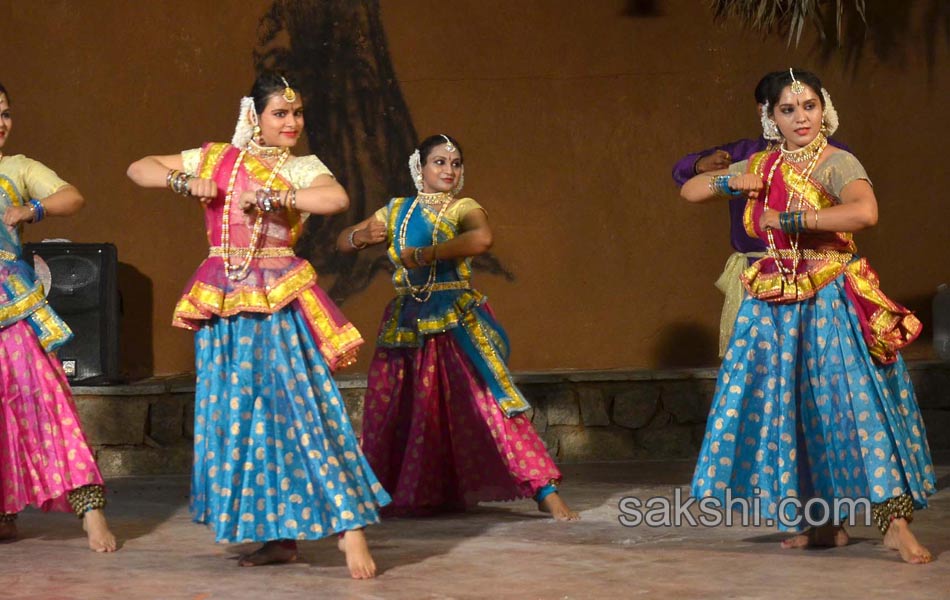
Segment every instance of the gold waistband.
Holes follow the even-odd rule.
[[[411,293],[424,293],[428,290],[434,292],[455,290],[472,289],[469,281],[453,281],[449,282],[436,283],[429,287],[423,286],[416,286],[396,287],[396,291],[397,295],[408,295]]]
[[[244,258],[250,254],[253,258],[273,258],[294,257],[295,255],[293,248],[287,247],[274,247],[251,249],[247,247],[230,247],[227,254],[231,257]],[[216,257],[221,258],[225,257],[225,252],[223,247],[217,246],[209,247],[209,257]]]
[[[805,249],[796,251],[789,249],[783,249],[773,250],[769,249],[766,255],[772,258],[793,259],[797,257],[801,260],[819,260],[836,262],[846,264],[852,260],[854,254],[830,250],[823,250]]]
[[[18,257],[14,254],[6,251],[0,250],[0,260],[9,261],[16,261]]]

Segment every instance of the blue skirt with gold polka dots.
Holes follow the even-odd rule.
[[[379,522],[379,509],[390,501],[361,452],[337,386],[304,320],[291,306],[272,314],[242,314],[230,317],[215,317],[195,334],[197,375],[191,508],[195,521],[210,525],[218,542],[316,539]]]
[[[770,303],[747,297],[741,305],[729,347],[723,361],[692,485],[694,497],[714,497],[724,504],[728,498],[756,498],[761,515],[777,523],[780,529],[798,529],[775,517],[782,498],[796,498],[802,505],[811,498],[823,499],[833,508],[835,499],[867,499],[876,504],[909,493],[919,509],[927,506],[927,496],[935,492],[936,481],[921,415],[903,359],[885,367],[874,362],[863,339],[860,324],[839,277],[808,300],[789,304]],[[839,517],[845,517],[846,502],[838,502]]]

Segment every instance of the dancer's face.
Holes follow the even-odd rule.
[[[789,150],[794,150],[805,146],[816,138],[822,126],[823,110],[818,94],[809,86],[805,84],[803,93],[796,94],[791,91],[791,86],[786,86],[783,90],[774,110],[772,116],[786,141]]]
[[[444,144],[435,147],[431,150],[422,168],[423,182],[423,192],[429,193],[448,192],[453,189],[462,173],[463,166],[461,156],[457,149],[449,152]]]
[[[12,128],[12,117],[10,107],[7,99],[6,94],[0,93],[0,148],[3,148]]]
[[[303,130],[304,122],[302,103],[299,92],[293,103],[288,102],[283,96],[281,91],[270,96],[264,109],[258,118],[264,145],[282,147],[292,147],[296,145]]]

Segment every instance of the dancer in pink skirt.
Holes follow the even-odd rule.
[[[2,152],[13,127],[8,93],[0,83],[0,213],[3,223],[0,227],[0,541],[14,540],[17,535],[16,516],[24,507],[32,505],[47,511],[73,511],[81,518],[91,549],[100,552],[115,552],[117,542],[109,529],[102,511],[105,505],[103,480],[83,435],[68,383],[61,365],[52,352],[73,337],[69,328],[47,304],[42,287],[32,270],[21,258],[20,230],[25,223],[37,223],[46,216],[68,216],[78,211],[85,202],[78,190],[61,179],[47,167],[22,155],[8,156]]]
[[[507,369],[508,341],[483,295],[471,287],[471,257],[487,252],[493,241],[485,210],[474,199],[458,197],[464,179],[461,146],[449,136],[437,135],[425,139],[409,160],[418,195],[393,199],[368,219],[341,232],[336,245],[341,252],[353,252],[378,243],[389,242],[388,256],[396,268],[393,280],[398,295],[386,308],[369,374],[363,422],[363,450],[379,480],[394,498],[383,514],[417,515],[464,509],[479,502],[534,497],[542,511],[551,513],[557,520],[576,520],[580,517],[556,493],[561,474],[524,412],[530,408]]]

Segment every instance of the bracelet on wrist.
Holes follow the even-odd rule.
[[[423,259],[422,255],[424,251],[425,247],[416,247],[413,251],[413,260],[417,266],[425,266],[428,264]]]
[[[741,196],[745,193],[740,190],[735,190],[728,185],[733,175],[719,175],[710,177],[709,188],[712,193],[717,196]]]
[[[188,174],[171,168],[166,177],[166,185],[174,192],[183,196],[191,196],[190,183],[194,177]]]
[[[364,248],[368,245],[365,241],[363,244],[359,245],[356,243],[355,238],[356,233],[362,230],[354,228],[348,235],[348,241],[350,246],[354,249],[359,250]]]
[[[32,214],[31,223],[37,223],[41,221],[45,218],[45,209],[42,204],[38,199],[32,199],[29,201],[30,209]]]

